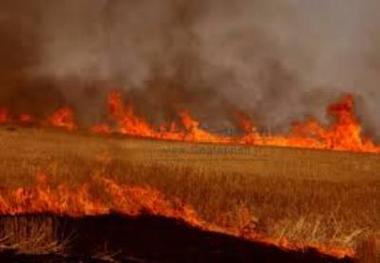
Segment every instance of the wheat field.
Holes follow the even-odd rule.
[[[192,207],[202,219],[220,226],[233,226],[243,228],[248,224],[263,235],[308,244],[320,244],[350,248],[354,248],[359,241],[367,236],[380,232],[380,211],[379,207],[380,191],[380,156],[376,155],[265,147],[226,146],[219,145],[195,144],[137,139],[118,136],[102,136],[83,133],[70,134],[54,130],[44,130],[32,128],[12,128],[2,127],[0,131],[0,189],[14,189],[18,187],[34,187],[36,173],[41,170],[49,176],[49,183],[54,187],[63,183],[75,187],[79,186],[96,174],[101,174],[126,185],[150,187],[159,191],[169,198],[177,198]]]

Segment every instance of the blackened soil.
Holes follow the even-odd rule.
[[[52,215],[23,215],[18,217],[30,218],[31,221],[53,219],[56,237],[63,240],[69,238],[70,242],[63,253],[59,255],[27,255],[19,254],[14,251],[3,251],[0,255],[0,262],[141,262],[247,262],[264,263],[268,262],[295,263],[346,263],[355,262],[350,258],[338,259],[325,255],[320,254],[312,249],[300,251],[286,251],[275,246],[252,242],[223,234],[203,231],[176,220],[162,217],[145,215],[134,217],[115,215],[75,218]],[[4,220],[12,220],[12,216],[1,216],[0,221],[0,227]],[[111,257],[115,261],[108,261]]]

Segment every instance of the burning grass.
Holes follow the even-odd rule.
[[[380,169],[380,157],[376,155],[353,154],[271,148],[255,148],[207,145],[198,145],[97,136],[84,134],[71,135],[54,131],[31,129],[21,129],[16,131],[0,130],[0,174],[3,214],[46,212],[71,215],[106,214],[114,210],[129,214],[137,214],[141,211],[172,217],[176,217],[199,227],[232,233],[239,236],[279,243],[286,247],[295,244],[315,245],[321,248],[342,247],[348,249],[341,253],[348,253],[364,237],[380,230],[378,205],[380,181],[377,174]]]
[[[338,151],[380,153],[380,148],[373,139],[364,134],[360,121],[356,115],[355,101],[352,95],[345,95],[338,101],[327,107],[326,114],[330,121],[330,124],[324,124],[311,117],[303,121],[293,123],[289,132],[285,134],[267,134],[260,132],[246,113],[235,113],[235,123],[242,133],[233,136],[213,133],[202,128],[201,124],[187,109],[177,112],[178,118],[168,123],[162,123],[155,125],[148,122],[144,117],[137,114],[133,104],[124,102],[122,95],[117,91],[111,91],[108,96],[108,121],[104,123],[97,123],[90,128],[89,132],[97,134],[115,134],[132,136],[149,139],[198,143],[208,143],[230,145],[269,146],[315,149]],[[63,129],[71,132],[83,128],[77,122],[76,115],[73,109],[69,107],[63,107],[57,110],[45,119],[38,120],[27,113],[23,113],[17,116],[10,114],[8,109],[0,107],[0,124],[15,123],[25,125],[32,125],[42,127],[53,127]]]

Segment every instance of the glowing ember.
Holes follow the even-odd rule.
[[[111,133],[111,127],[109,125],[105,124],[99,124],[92,126],[90,129],[91,132],[97,134],[107,134]]]
[[[1,108],[0,106],[0,124],[3,124],[8,122],[9,121],[8,110],[4,108]]]
[[[62,128],[67,130],[69,131],[73,131],[77,127],[75,123],[74,112],[71,108],[65,107],[60,109],[53,113],[49,119],[49,123],[54,127]]]
[[[32,123],[34,122],[34,118],[31,115],[27,114],[20,114],[19,117],[19,121],[22,123],[27,124]]]

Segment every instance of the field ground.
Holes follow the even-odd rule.
[[[235,226],[243,229],[248,225],[260,234],[279,239],[284,238],[298,243],[317,244],[350,248],[354,248],[361,239],[380,231],[380,155],[362,154],[279,148],[211,145],[145,140],[112,136],[105,137],[78,133],[74,135],[52,130],[43,130],[31,128],[21,128],[11,129],[3,127],[0,131],[0,189],[14,189],[18,187],[34,187],[37,172],[41,170],[49,176],[49,182],[53,187],[63,183],[73,187],[79,186],[96,174],[101,174],[120,183],[135,186],[148,186],[159,191],[169,198],[175,197],[194,208],[202,219],[224,227]]]
[[[65,246],[64,253],[60,250],[49,253],[30,254],[32,253],[18,254],[10,250],[0,253],[0,262],[34,262],[94,262],[98,263],[115,262],[142,263],[157,262],[247,262],[316,263],[355,263],[351,258],[337,258],[319,253],[314,249],[307,249],[300,251],[289,251],[281,249],[274,245],[257,242],[253,242],[225,234],[201,230],[174,219],[156,216],[144,215],[135,217],[114,214],[99,216],[89,216],[77,218],[41,214],[39,215],[27,215],[15,217],[7,216],[0,218],[0,225],[13,225],[16,220],[21,224],[43,227],[47,233],[52,230],[60,234],[51,234],[51,240],[60,240],[60,236],[70,236],[75,230],[75,238],[70,238],[70,244]],[[68,242],[63,239],[63,243]]]

